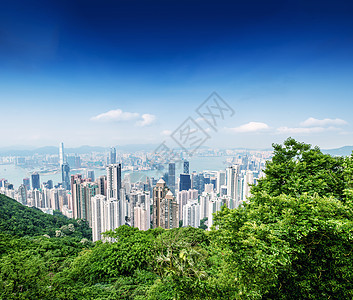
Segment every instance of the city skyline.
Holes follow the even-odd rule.
[[[26,3],[11,1],[2,1],[0,8],[1,47],[0,54],[0,96],[2,119],[0,147],[24,145],[36,147],[59,144],[62,140],[69,148],[82,145],[103,146],[137,144],[160,144],[189,117],[197,119],[196,108],[215,90],[235,111],[234,116],[225,120],[204,145],[214,147],[269,148],[273,142],[282,143],[288,136],[324,148],[335,148],[353,144],[353,121],[351,116],[353,89],[351,85],[353,40],[352,4],[342,1],[334,2],[310,2],[298,1],[294,3],[278,1],[243,3],[196,1],[111,2],[107,5],[100,5],[89,2],[72,3],[61,1]]]

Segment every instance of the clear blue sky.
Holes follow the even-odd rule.
[[[145,1],[32,1],[2,0],[0,6],[0,147],[19,145],[37,146],[56,145],[63,140],[67,146],[160,143],[188,117],[198,118],[194,110],[215,90],[236,110],[234,117],[225,119],[208,142],[209,146],[264,148],[289,136],[327,148],[353,144],[353,2],[347,1]]]

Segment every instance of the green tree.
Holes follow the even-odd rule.
[[[333,157],[321,153],[318,148],[289,139],[282,145],[274,145],[274,156],[271,162],[267,163],[265,171],[266,177],[260,180],[258,186],[251,188],[252,196],[247,204],[235,210],[224,208],[215,217],[215,224],[219,230],[214,229],[212,233],[212,245],[223,257],[220,268],[222,271],[215,281],[221,288],[217,293],[232,299],[351,299],[353,295],[351,287],[353,280],[353,264],[349,257],[353,250],[352,240],[353,224],[352,202],[348,196],[352,194],[347,179],[352,173],[352,158]]]

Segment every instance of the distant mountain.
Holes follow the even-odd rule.
[[[8,147],[0,148],[0,156],[31,156],[35,154],[44,155],[49,154],[47,155],[52,155],[59,154],[59,148],[54,146],[47,146],[38,148],[24,147],[26,146],[17,147]],[[65,154],[85,154],[95,152],[105,152],[109,151],[110,147],[93,146],[84,145],[76,148],[65,148]],[[160,145],[156,144],[132,144],[130,145],[115,146],[118,152],[121,151],[133,152],[138,151],[153,151]]]
[[[54,146],[47,146],[38,148],[34,148],[23,146],[15,146],[13,147],[6,147],[0,148],[0,156],[31,156],[35,154],[44,155],[54,155],[59,153],[59,148]],[[121,145],[115,146],[118,152],[122,151],[124,152],[128,152],[145,151],[150,152],[155,150],[160,144],[131,144],[129,145]],[[110,147],[93,146],[84,145],[76,148],[65,148],[65,154],[86,154],[94,152],[108,152]],[[351,154],[353,150],[353,146],[343,146],[345,147],[330,149],[322,149],[322,152],[335,156],[346,156]],[[238,147],[240,148],[232,148],[232,150],[245,150],[252,151],[250,150],[265,151],[272,151],[272,148],[264,149],[258,149],[244,148]],[[209,147],[203,146],[199,149],[212,149]],[[181,150],[181,148],[175,148],[175,150]],[[222,148],[221,150],[227,150]]]
[[[150,152],[155,150],[160,145],[158,144],[132,144],[128,145],[122,145],[116,146],[118,152],[119,151],[135,152],[138,151],[145,151]]]
[[[84,154],[95,152],[104,152],[108,150],[110,148],[105,147],[84,145],[76,148],[65,148],[65,153],[69,153]],[[56,153],[60,152],[59,151],[57,147]]]
[[[332,149],[322,149],[322,152],[328,154],[335,156],[347,156],[351,154],[352,154],[353,148],[353,146],[344,146],[344,147]]]

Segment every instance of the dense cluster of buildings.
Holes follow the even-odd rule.
[[[174,162],[167,165],[168,171],[158,179],[147,177],[146,181],[130,182],[129,176],[122,177],[122,165],[117,158],[116,149],[112,148],[107,158],[106,175],[95,178],[93,170],[87,170],[84,176],[80,174],[70,175],[70,166],[65,155],[63,143],[59,149],[59,159],[62,182],[54,186],[51,180],[41,183],[39,173],[33,173],[30,178],[25,178],[17,190],[5,180],[0,180],[0,192],[16,200],[24,205],[37,207],[48,213],[58,210],[68,217],[86,220],[92,228],[93,242],[104,238],[102,233],[116,228],[122,225],[128,225],[144,230],[151,228],[161,227],[167,229],[183,226],[199,227],[202,219],[209,229],[213,224],[213,213],[219,211],[224,204],[230,208],[235,208],[242,204],[250,195],[250,186],[256,183],[257,179],[262,176],[261,171],[264,165],[264,160],[244,156],[232,159],[224,170],[216,171],[190,172],[190,166],[188,161],[184,160],[181,174],[176,174],[176,167]]]

